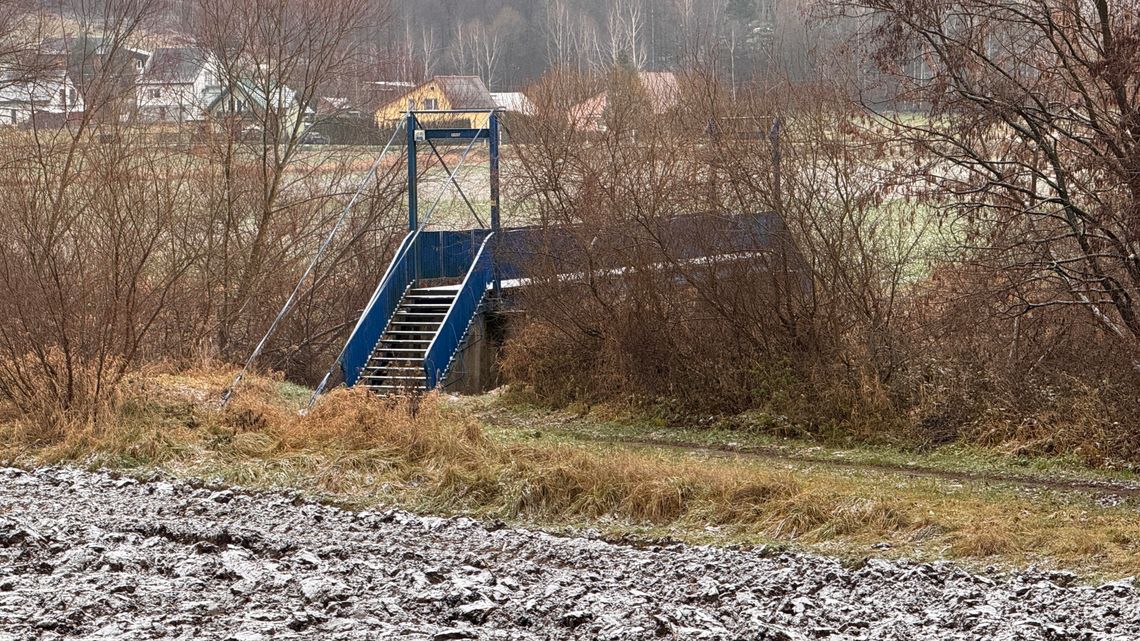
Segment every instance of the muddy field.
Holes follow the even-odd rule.
[[[1067,573],[969,574],[952,566],[870,561],[852,569],[832,560],[810,556],[683,546],[626,546],[588,538],[564,538],[526,530],[487,527],[473,520],[422,517],[399,511],[354,513],[306,501],[290,494],[252,494],[179,481],[147,481],[53,468],[28,471],[0,469],[0,641],[31,639],[431,639],[752,639],[1075,640],[1140,638],[1140,601],[1130,581],[1087,587]]]

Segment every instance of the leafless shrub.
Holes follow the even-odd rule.
[[[813,211],[807,200],[821,200],[822,186],[790,181],[783,206],[772,194],[772,145],[768,137],[774,105],[735,103],[707,77],[684,78],[675,97],[653,95],[651,87],[633,74],[619,73],[595,83],[606,94],[601,124],[566,121],[554,115],[536,120],[526,135],[534,142],[517,150],[513,195],[538,203],[535,220],[574,249],[530,269],[542,285],[527,289],[526,306],[532,324],[509,346],[507,371],[554,399],[640,398],[656,402],[671,401],[691,409],[741,409],[769,401],[763,380],[821,350],[822,305],[812,297],[830,294],[833,285],[821,267],[833,259],[812,245],[821,235],[836,243],[829,230],[814,229],[801,215]],[[747,230],[731,230],[734,213],[772,213],[779,227],[757,239],[762,250],[741,255],[727,248],[747,237]],[[820,159],[792,155],[792,173]],[[538,88],[539,96],[557,92],[557,85]],[[812,250],[812,261],[803,261],[802,248]],[[849,276],[847,266],[832,266]]]
[[[955,430],[976,441],[1021,443],[1029,451],[1052,453],[1081,451],[1093,461],[1105,450],[1135,457],[1134,419],[1138,335],[1135,209],[1134,99],[1138,67],[1135,54],[1136,15],[1131,6],[1101,2],[1024,3],[999,1],[897,3],[859,0],[823,3],[860,29],[849,50],[875,70],[880,83],[863,106],[874,114],[875,126],[908,161],[891,163],[896,182],[907,182],[945,230],[946,263],[909,314],[921,322],[923,372],[912,391],[934,405],[918,423],[950,437]]]
[[[68,50],[43,69],[27,68],[29,83],[65,72],[74,80],[84,105],[55,123],[34,117],[22,128],[0,129],[0,196],[5,204],[5,224],[0,233],[0,395],[19,411],[49,424],[65,415],[77,420],[97,420],[125,373],[149,361],[243,356],[261,336],[371,164],[373,150],[303,150],[299,140],[307,119],[288,119],[273,99],[250,117],[263,135],[252,141],[228,125],[252,120],[217,115],[217,138],[193,121],[154,126],[134,118],[135,70],[121,63],[142,37],[158,3],[124,0],[72,6],[85,31],[79,44],[67,39]],[[383,165],[376,185],[366,192],[304,292],[302,300],[268,351],[268,363],[289,369],[294,376],[316,378],[335,353],[338,341],[381,275],[383,255],[399,232],[393,165]],[[200,14],[201,43],[212,43],[227,29],[244,28],[241,53],[230,58],[231,82],[288,88],[300,113],[319,98],[322,86],[352,65],[350,42],[359,26],[371,20],[373,3],[266,3],[264,12]],[[224,2],[233,11],[248,9]],[[218,54],[232,53],[219,43]]]

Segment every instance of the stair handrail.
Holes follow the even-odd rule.
[[[377,343],[390,322],[407,288],[415,280],[415,269],[408,261],[414,258],[414,249],[422,231],[422,227],[408,233],[405,238],[348,339],[339,359],[345,382],[348,386],[354,385],[368,361]],[[373,316],[378,304],[382,318]]]
[[[459,348],[494,277],[491,243],[495,233],[492,232],[485,237],[455,296],[453,301],[425,353],[423,364],[427,389],[431,390],[437,387],[450,367],[451,362]]]

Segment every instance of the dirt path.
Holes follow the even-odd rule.
[[[399,511],[351,513],[286,495],[254,495],[182,482],[143,482],[53,467],[34,471],[0,470],[0,639],[206,639],[250,641],[273,638],[352,639],[670,639],[995,640],[1140,639],[1140,600],[1130,583],[1075,587],[1073,575],[1035,572],[976,576],[950,566],[872,561],[854,570],[828,558],[699,547],[629,547],[586,538],[562,538],[522,529],[490,529],[471,520],[421,517]]]
[[[712,445],[662,439],[637,438],[633,439],[597,439],[595,442],[673,449],[719,456],[736,456],[788,463],[816,464],[831,467],[852,470],[865,470],[920,477],[936,478],[951,481],[968,481],[995,484],[1005,484],[1051,490],[1082,492],[1091,494],[1135,497],[1140,495],[1140,483],[1132,483],[1120,480],[1064,479],[1024,474],[1008,474],[946,470],[915,465],[893,464],[843,460],[832,457],[806,455],[797,453],[790,453],[775,447]]]
[[[714,456],[764,460],[782,464],[816,465],[844,470],[877,472],[938,479],[955,482],[974,482],[1011,485],[1037,489],[1084,493],[1099,496],[1122,497],[1140,497],[1140,482],[1109,479],[1091,479],[1057,478],[1038,474],[951,470],[927,466],[846,460],[833,456],[813,455],[776,446],[701,443],[672,438],[656,438],[644,436],[622,436],[596,435],[583,430],[561,427],[551,428],[548,417],[541,425],[532,425],[526,421],[497,410],[486,410],[479,413],[480,418],[492,425],[513,430],[529,431],[540,427],[576,441],[609,445],[646,447]]]

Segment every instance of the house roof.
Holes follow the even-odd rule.
[[[206,57],[202,51],[192,47],[171,47],[156,49],[139,81],[143,84],[192,84],[206,64]]]
[[[376,80],[372,81],[366,81],[365,84],[381,89],[410,89],[416,87],[415,83],[404,81]]]
[[[46,56],[76,56],[82,58],[90,56],[107,56],[115,46],[114,42],[104,37],[86,33],[76,35],[66,34],[62,36],[42,38],[38,48],[38,54]],[[116,50],[121,54],[145,61],[150,57],[151,53],[147,51],[127,46],[121,46]]]
[[[87,54],[100,53],[104,46],[104,38],[85,33],[78,35],[67,34],[55,37],[49,37],[42,39],[38,48],[38,52],[43,55],[58,56],[72,55],[77,52],[81,54]]]
[[[19,79],[16,75],[0,73],[0,103],[17,104],[42,103],[48,103],[52,101],[61,89],[72,85],[67,71],[61,70],[52,70],[37,74],[36,78],[28,79]]]
[[[534,105],[524,93],[520,92],[501,92],[491,94],[496,106],[509,112],[515,112],[529,115],[534,113]]]
[[[241,80],[233,84],[232,91],[243,96],[246,103],[259,109],[274,109],[279,110],[291,108],[297,104],[296,92],[287,86],[280,85],[269,88],[268,93],[251,81]],[[216,95],[206,107],[206,111],[213,112],[230,94],[231,88],[224,88],[221,92]],[[305,111],[309,114],[313,112],[312,107],[307,107]]]
[[[637,72],[637,78],[644,89],[652,106],[654,114],[661,115],[677,104],[680,95],[678,79],[673,72]],[[584,121],[589,119],[601,117],[608,106],[608,89],[570,108],[570,117],[576,121]]]
[[[676,105],[679,95],[679,85],[676,75],[671,72],[639,72],[638,77],[648,94],[653,105],[655,113],[659,114]]]
[[[493,98],[481,78],[474,76],[436,76],[422,86],[435,83],[447,98],[452,109],[492,109],[496,106]]]

